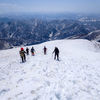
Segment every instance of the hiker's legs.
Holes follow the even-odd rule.
[[[59,53],[57,53],[57,60],[59,60]]]
[[[24,61],[26,61],[26,57],[24,53]]]
[[[44,56],[46,54],[46,50],[44,50]]]
[[[54,59],[56,59],[57,54],[55,53]]]
[[[23,63],[24,61],[24,60],[22,56],[21,57]]]

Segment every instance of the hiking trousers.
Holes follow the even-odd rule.
[[[26,61],[26,57],[24,53],[24,56],[21,56],[22,60],[22,62]]]
[[[59,53],[55,53],[54,59],[56,59],[56,56],[58,61],[59,59]]]

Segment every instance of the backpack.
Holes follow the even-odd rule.
[[[22,51],[24,50],[20,51],[20,56],[23,57],[24,57],[24,51]]]

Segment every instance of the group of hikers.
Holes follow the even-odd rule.
[[[25,52],[24,48],[21,48],[20,52],[19,52],[23,63],[24,62],[26,61],[26,55],[25,54],[29,55],[29,48],[27,47]],[[56,59],[56,57],[58,61],[59,59],[59,50],[56,46],[54,50],[52,53],[52,54],[55,53],[54,59]],[[35,52],[34,54],[35,50],[33,46],[30,51],[32,56],[36,55],[35,54]],[[44,46],[43,51],[44,51],[44,55],[48,54],[47,53],[47,49],[46,46]]]

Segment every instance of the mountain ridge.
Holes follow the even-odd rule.
[[[88,34],[90,31],[86,29],[84,25],[78,21],[72,20],[58,20],[46,21],[35,19],[31,19],[31,20],[15,21],[11,21],[7,23],[1,22],[0,25],[0,39],[2,39],[6,41],[4,42],[8,41],[9,47],[12,45],[13,46],[19,46],[21,45],[20,42],[24,45],[26,45],[38,43],[52,40],[61,39],[67,38],[67,37],[75,35],[81,35]],[[11,43],[10,44],[10,40],[16,42],[15,44]],[[5,49],[7,48],[5,47],[4,47]]]

